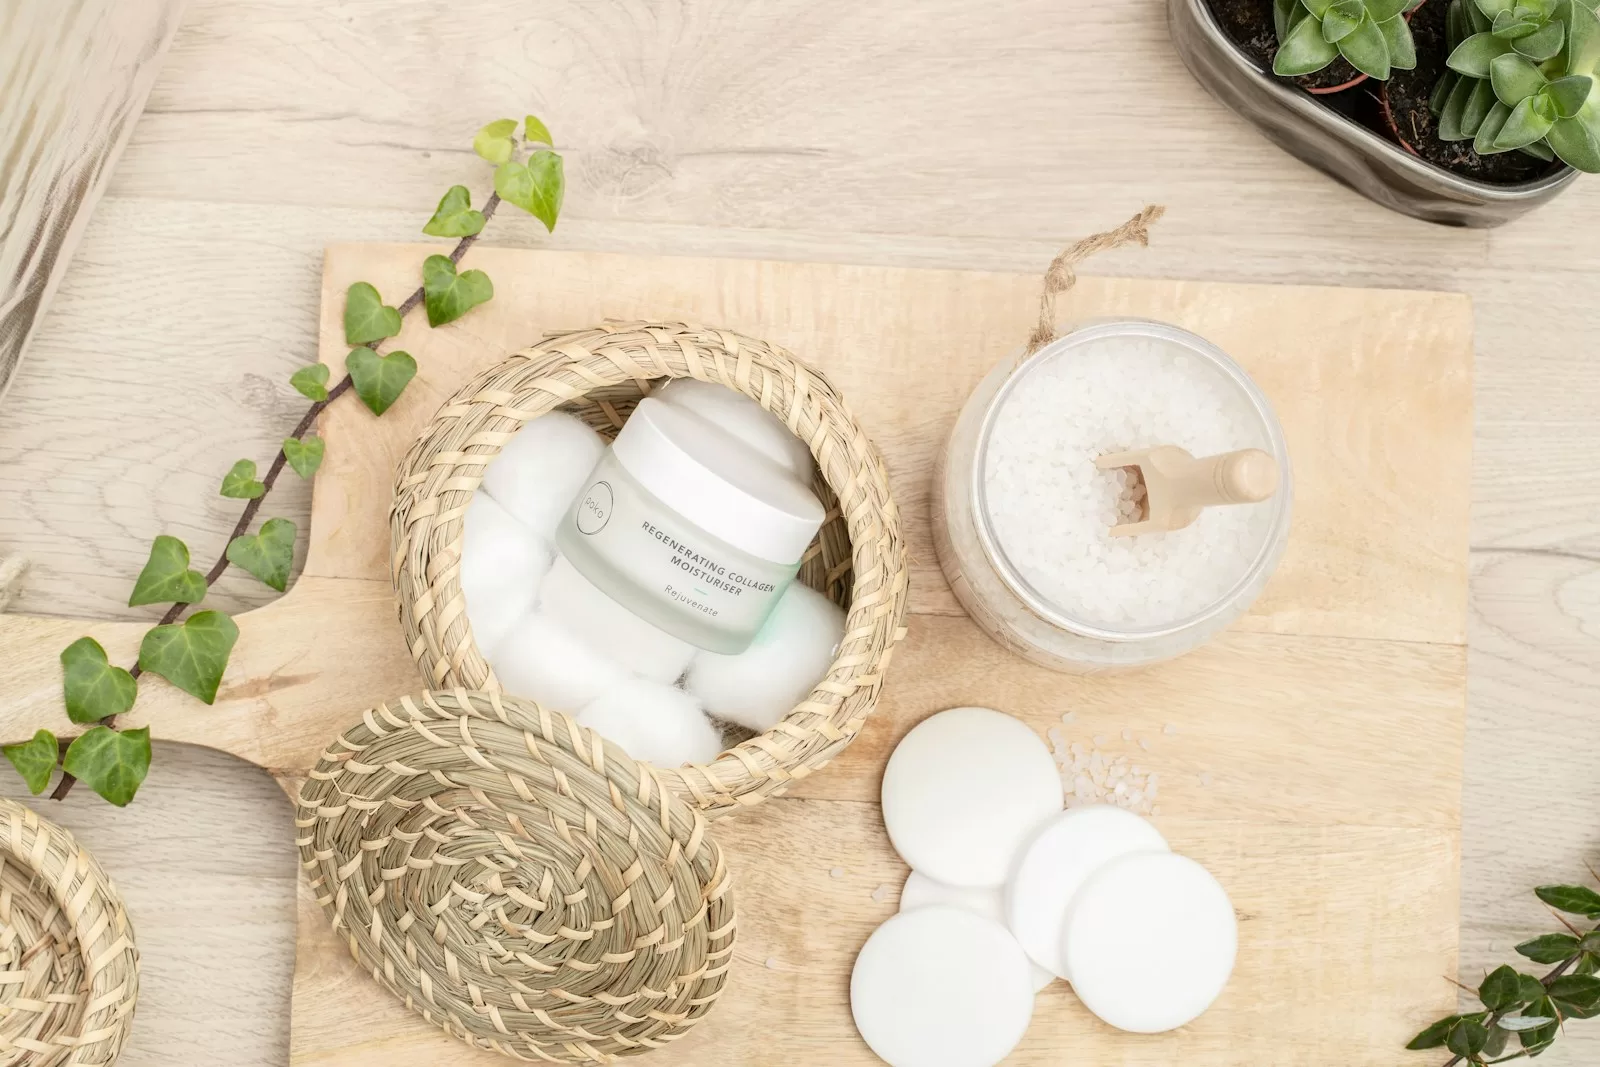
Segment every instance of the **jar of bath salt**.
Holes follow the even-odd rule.
[[[1047,667],[1081,673],[1145,665],[1185,653],[1207,640],[1246,611],[1271,576],[1288,538],[1291,498],[1289,459],[1281,428],[1266,398],[1243,370],[1216,346],[1180,328],[1155,321],[1120,319],[1085,322],[1025,358],[1008,358],[982,381],[963,408],[935,475],[934,534],[939,560],[953,591],[975,621],[1006,648]],[[1113,537],[1111,527],[1139,519],[1140,477],[1128,468],[1099,469],[1097,457],[1174,444],[1198,458],[1257,448],[1277,461],[1278,487],[1260,503],[1206,507],[1184,528]]]
[[[574,567],[605,595],[654,626],[704,650],[733,655],[745,651],[797,573],[802,557],[826,516],[823,507],[796,469],[749,443],[746,437],[726,432],[676,399],[643,398],[589,476],[555,534],[556,545]]]

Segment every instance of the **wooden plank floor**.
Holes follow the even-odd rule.
[[[1586,179],[1540,213],[1496,232],[1449,231],[1385,213],[1279,152],[1201,92],[1170,51],[1160,2],[804,0],[751,4],[484,0],[443,13],[430,0],[194,0],[123,159],[0,412],[0,552],[23,551],[36,561],[19,610],[112,618],[145,617],[123,605],[150,538],[162,529],[214,550],[233,515],[215,495],[218,455],[265,456],[300,409],[281,381],[314,353],[321,249],[334,240],[412,240],[445,185],[487,183],[468,149],[471,131],[489,117],[538,109],[569,153],[567,213],[553,239],[534,223],[496,220],[490,239],[519,245],[1036,271],[1063,242],[1157,200],[1171,207],[1152,248],[1097,259],[1092,273],[1458,290],[1473,296],[1478,333],[1462,913],[1464,976],[1509,957],[1512,944],[1550,924],[1528,886],[1578,876],[1600,846],[1600,466],[1600,384],[1591,314],[1600,262],[1600,179]],[[293,881],[275,870],[284,842],[277,788],[240,764],[166,746],[147,797],[113,818],[91,797],[67,805],[121,880],[149,877],[148,902],[217,920],[203,935],[144,948],[174,1011],[142,1011],[125,1064],[285,1062]],[[1600,1024],[1574,1024],[1542,1063],[1571,1067],[1600,1059]],[[218,598],[235,609],[270,597],[252,582],[224,579]],[[276,510],[303,521],[310,495],[292,479]],[[172,826],[189,826],[204,848],[176,844]],[[1124,95],[1126,70],[1139,70],[1139,93]],[[149,802],[169,788],[181,810]],[[231,971],[206,970],[232,952]]]

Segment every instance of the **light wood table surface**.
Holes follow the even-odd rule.
[[[314,355],[321,248],[332,241],[412,239],[448,184],[487,188],[486,172],[467,147],[482,121],[531,109],[546,118],[568,158],[567,210],[553,239],[529,219],[495,219],[488,239],[502,244],[1035,271],[1068,239],[1121,220],[1147,200],[1170,205],[1151,248],[1097,258],[1092,273],[1447,289],[1470,293],[1477,309],[1476,430],[1463,889],[1463,978],[1471,980],[1552,921],[1528,891],[1537,882],[1579,879],[1600,844],[1600,347],[1593,324],[1600,270],[1600,178],[1591,178],[1527,219],[1490,233],[1443,229],[1384,212],[1286,156],[1204,94],[1169,48],[1161,0],[1102,6],[1082,0],[657,0],[473,0],[194,0],[121,162],[0,413],[0,551],[30,555],[35,568],[15,610],[76,616],[145,617],[123,604],[153,535],[171,532],[211,559],[235,513],[214,489],[233,457],[267,458],[303,406],[284,380]],[[286,1058],[294,873],[288,806],[265,774],[202,750],[163,745],[141,798],[117,813],[83,790],[47,813],[79,831],[125,888],[146,957],[145,997],[124,1064],[281,1064]],[[1574,1024],[1542,1063],[1577,1066],[1600,1057],[1600,1022]],[[272,595],[248,579],[225,577],[212,602],[243,609]],[[302,521],[310,494],[287,478],[273,511]]]

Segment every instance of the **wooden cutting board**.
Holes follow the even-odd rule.
[[[1117,752],[1163,777],[1158,824],[1175,848],[1205,862],[1231,891],[1242,925],[1238,972],[1215,1008],[1182,1031],[1152,1038],[1120,1034],[1095,1021],[1059,981],[1039,995],[1032,1027],[1009,1063],[1036,1064],[1391,1066],[1413,1032],[1453,1005],[1457,954],[1471,416],[1471,314],[1464,296],[1437,293],[1085,278],[1063,303],[1063,318],[1127,313],[1173,321],[1209,337],[1241,361],[1275,402],[1289,439],[1297,491],[1291,543],[1267,592],[1237,626],[1191,656],[1135,674],[1080,678],[1046,672],[1002,651],[966,619],[941,578],[929,539],[928,486],[933,460],[970,388],[1029,331],[1038,279],[1021,275],[474,248],[469,260],[493,276],[496,298],[455,325],[432,331],[415,315],[395,345],[413,352],[423,370],[400,402],[380,421],[352,402],[326,414],[327,459],[316,483],[309,553],[303,575],[282,601],[239,618],[242,634],[216,706],[208,708],[148,676],[130,726],[149,722],[158,737],[217,747],[268,768],[292,794],[329,737],[371,703],[420,687],[395,617],[386,564],[391,470],[437,406],[474,372],[543,334],[615,317],[681,319],[727,326],[781,343],[828,372],[886,455],[914,560],[909,637],[897,654],[882,704],[853,749],[791,793],[715,829],[736,873],[740,919],[736,966],[719,1007],[682,1042],[649,1058],[654,1065],[865,1064],[876,1062],[851,1028],[846,990],[852,957],[875,925],[894,911],[905,868],[888,846],[876,803],[879,772],[892,745],[918,720],[946,706],[983,703]],[[302,883],[292,1029],[293,1063],[411,1067],[504,1061],[448,1040],[358,972]],[[9,738],[63,725],[56,654],[71,639],[90,632],[122,663],[132,662],[143,625],[0,616],[0,733]],[[330,248],[324,269],[321,358],[342,366],[341,297],[349,282],[367,279],[393,300],[415,285],[427,246],[353,245]]]

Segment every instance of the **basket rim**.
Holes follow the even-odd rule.
[[[479,373],[440,407],[397,467],[391,517],[391,573],[410,650],[430,688],[454,686],[500,692],[501,684],[472,641],[459,584],[460,523],[488,465],[525,421],[607,388],[632,386],[647,395],[650,381],[689,376],[736,389],[779,417],[811,450],[823,479],[836,495],[854,573],[845,635],[827,672],[809,696],[772,729],[724,750],[713,763],[656,769],[674,789],[714,817],[752,806],[824,765],[856,736],[875,704],[894,646],[904,635],[909,569],[899,517],[881,455],[824,373],[777,346],[734,331],[678,322],[609,321],[586,329],[553,333]],[[616,426],[623,419],[600,401]]]

